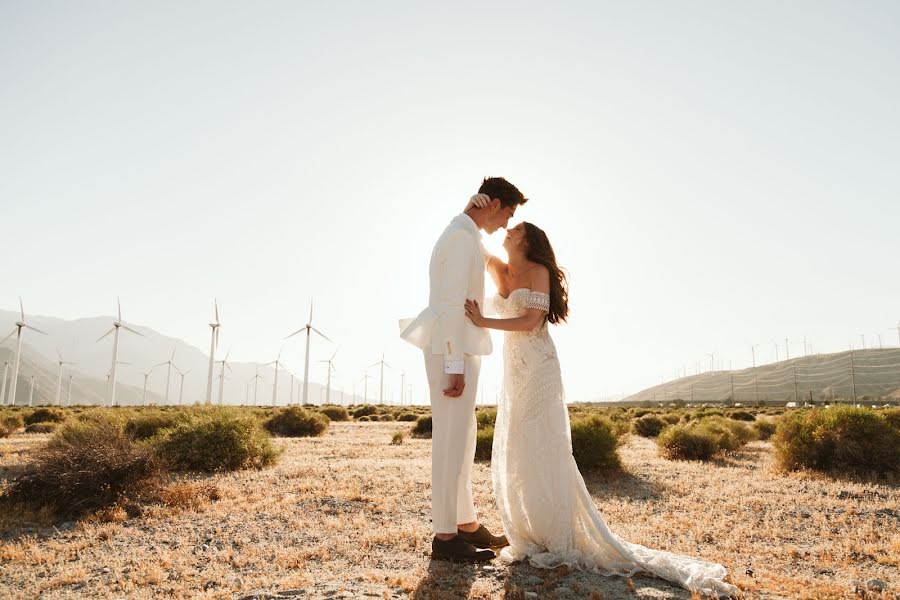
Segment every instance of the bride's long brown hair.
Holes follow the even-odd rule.
[[[526,260],[542,265],[548,269],[550,276],[550,306],[547,319],[550,323],[558,324],[565,321],[569,312],[568,305],[568,288],[566,275],[562,268],[558,266],[554,251],[545,232],[531,223],[524,221],[526,248]]]

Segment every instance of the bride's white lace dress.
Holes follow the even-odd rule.
[[[627,575],[643,570],[702,594],[731,595],[738,589],[723,581],[727,570],[721,565],[644,547],[621,539],[608,528],[588,492],[572,455],[571,435],[557,354],[544,322],[531,332],[506,332],[503,356],[504,368],[503,388],[499,402],[492,452],[492,471],[495,496],[510,546],[502,551],[501,558],[509,562],[526,559],[537,568],[553,568],[562,564],[610,575]],[[494,310],[503,318],[519,317],[527,307],[549,311],[549,296],[521,287],[505,298],[498,296],[494,298]]]

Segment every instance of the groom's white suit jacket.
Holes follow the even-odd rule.
[[[475,299],[483,308],[485,291],[484,256],[480,232],[473,220],[463,213],[453,219],[438,240],[432,253],[429,272],[430,280],[429,305],[414,319],[401,320],[401,338],[431,354],[444,354],[446,373],[461,373],[464,355],[489,355],[492,351],[492,343],[488,330],[473,325],[466,317],[464,306],[466,299]]]

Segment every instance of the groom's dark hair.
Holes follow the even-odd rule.
[[[507,207],[525,204],[528,200],[512,183],[501,177],[489,177],[484,179],[477,193],[488,195],[492,199],[499,199],[502,207]]]

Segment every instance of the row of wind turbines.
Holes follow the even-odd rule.
[[[228,361],[230,349],[224,359],[216,360],[221,325],[218,304],[214,299],[214,319],[209,325],[211,333],[205,404],[213,404],[214,367],[219,364],[218,387],[218,403],[223,404],[226,370],[233,371]],[[100,342],[112,334],[113,340],[110,368],[107,374],[107,405],[116,406],[118,366],[130,364],[118,360],[120,329],[143,338],[142,334],[122,319],[121,301],[117,298],[117,317],[108,331],[96,341]],[[0,346],[14,335],[16,336],[16,349],[13,361],[4,363],[3,379],[0,388],[0,405],[6,405],[7,371],[11,363],[13,370],[9,404],[14,403],[22,353],[22,346],[25,330],[29,329],[39,334],[48,335],[43,331],[36,328],[26,322],[24,307],[20,296],[20,319],[11,333],[1,341]],[[282,339],[287,340],[306,332],[303,382],[301,400],[303,406],[309,404],[309,374],[311,338],[313,333],[330,343],[335,343],[313,325],[313,303],[311,300],[307,324]],[[175,362],[175,348],[168,359],[155,365],[143,374],[142,404],[146,404],[146,397],[149,377],[156,368],[167,366],[165,401],[168,406],[172,372],[173,368],[180,377],[178,404],[182,403],[185,377],[191,370],[182,370]],[[274,377],[272,397],[273,407],[277,400],[279,369],[291,375],[291,392],[290,403],[293,404],[293,397],[295,376],[281,360],[282,349],[275,360],[262,366],[274,366]],[[380,366],[379,401],[383,403],[384,393],[384,367],[391,368],[382,355],[381,360],[368,367],[363,378],[366,385],[366,400],[368,400],[368,368]],[[64,366],[73,366],[78,363],[64,360],[61,352],[57,349],[58,361],[57,387],[55,405],[61,405],[62,377]],[[328,360],[318,361],[327,365],[326,403],[331,404],[331,391],[332,375],[337,372],[333,361],[338,353],[336,349]],[[258,381],[262,379],[257,366],[256,374],[247,383],[247,398],[249,402],[249,384],[254,382],[254,404],[257,404]],[[67,405],[71,400],[71,388],[73,376],[68,379]],[[32,377],[32,389],[29,402],[31,406],[34,390],[34,377]]]

